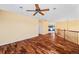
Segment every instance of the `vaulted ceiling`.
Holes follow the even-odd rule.
[[[55,20],[66,19],[70,19],[79,18],[79,4],[40,4],[40,8],[42,9],[47,8],[51,9],[50,10],[46,12],[44,12],[45,14],[46,15],[42,16],[39,14],[35,15],[37,16],[33,16],[34,17],[41,19],[46,19],[52,21],[50,20]],[[32,14],[35,12],[28,12],[25,10],[30,10],[35,8],[34,4],[0,4],[0,9],[1,9],[14,12],[28,16],[32,16]],[[24,8],[19,8],[19,7],[23,7]],[[55,8],[56,8],[56,10],[52,9]]]

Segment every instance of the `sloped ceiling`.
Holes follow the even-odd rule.
[[[28,16],[36,17],[36,18],[49,20],[49,21],[53,20],[57,20],[55,21],[62,19],[70,19],[79,18],[79,4],[40,4],[40,7],[41,9],[48,8],[51,10],[47,12],[45,12],[45,16],[41,16],[40,14],[35,15],[37,16],[32,16],[33,12],[28,12],[25,10],[30,10],[35,8],[34,5],[35,4],[0,4],[0,9],[1,9],[14,12]],[[22,9],[18,7],[22,6],[23,8]],[[56,10],[53,10],[53,8],[56,8]]]

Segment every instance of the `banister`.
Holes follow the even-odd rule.
[[[56,29],[59,30],[64,31],[75,32],[79,33],[79,31],[70,30],[60,29]]]
[[[66,30],[68,32],[72,32],[77,33],[77,44],[76,42],[77,45],[79,41],[78,40],[79,40],[78,35],[79,31],[72,30],[60,29],[55,29],[58,31],[65,31],[63,32],[64,36],[65,37],[63,37],[65,41],[66,39]]]

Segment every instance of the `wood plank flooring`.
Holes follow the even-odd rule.
[[[0,47],[0,54],[78,54],[79,52],[79,45],[73,43],[65,40],[62,40],[64,39],[58,36],[57,35],[55,39],[53,39],[53,37],[49,34],[45,35],[40,35],[40,36],[28,39],[25,39],[25,40],[13,43],[1,46]]]

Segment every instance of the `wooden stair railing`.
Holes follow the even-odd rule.
[[[79,31],[71,30],[60,29],[56,29],[57,33],[56,31],[56,35],[60,35],[60,31],[64,32],[63,33],[64,38],[63,36],[64,40],[66,40],[66,35],[67,37],[66,32],[76,33],[77,35],[77,43],[75,44],[79,44],[78,40],[79,40],[78,36],[79,32]],[[75,39],[74,38],[74,40],[75,40]],[[73,41],[73,43],[74,43],[74,42]]]

